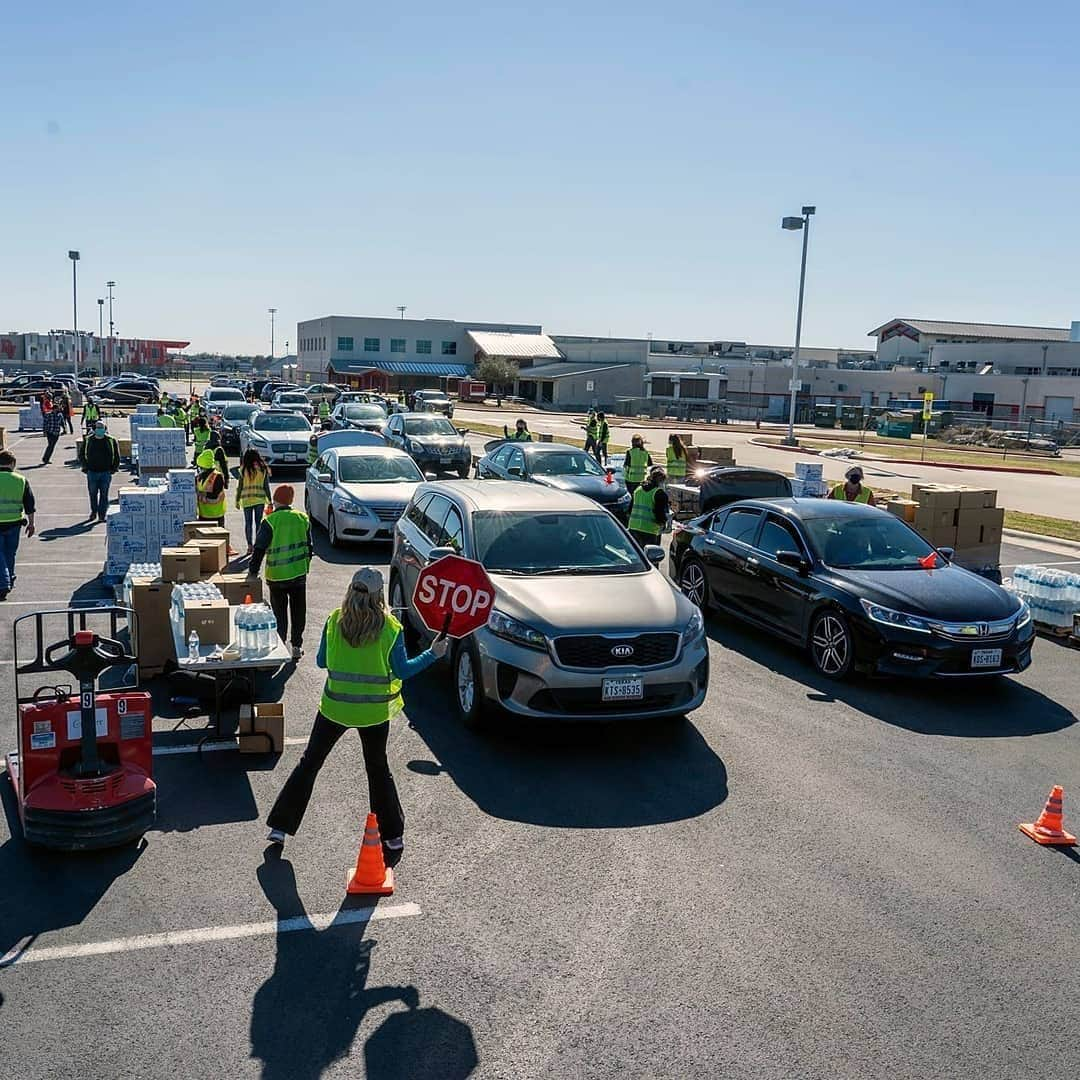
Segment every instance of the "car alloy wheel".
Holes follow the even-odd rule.
[[[818,614],[813,621],[810,640],[811,655],[815,666],[819,672],[829,678],[839,679],[847,675],[852,665],[852,639],[847,623],[843,616],[836,611],[828,610]]]
[[[484,706],[483,688],[476,655],[472,647],[466,641],[458,644],[454,656],[453,668],[457,710],[459,717],[465,727],[475,730],[480,728],[483,720]]]
[[[706,572],[703,565],[697,559],[689,559],[683,566],[679,581],[680,588],[684,595],[694,604],[702,610],[706,610],[708,605]]]

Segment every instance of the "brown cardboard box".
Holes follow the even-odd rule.
[[[227,645],[230,640],[230,620],[229,605],[226,600],[209,600],[187,601],[184,606],[184,623],[183,638],[186,642],[192,631],[198,632],[200,646],[213,645]]]
[[[955,546],[959,549],[964,549],[981,544],[982,540],[982,524],[976,521],[971,521],[966,517],[962,516],[956,530],[956,542]]]
[[[942,486],[921,486],[917,500],[921,506],[938,511],[954,511],[959,509],[960,503],[960,491],[957,487],[940,485]]]
[[[733,460],[733,448],[729,446],[695,446],[693,448],[698,460],[702,460],[720,464],[731,464]],[[664,460],[662,455],[658,458],[653,459],[662,465]]]
[[[914,523],[916,530],[923,534],[940,530],[955,529],[955,512],[951,509],[937,509],[921,504],[916,508],[914,515]]]
[[[897,498],[889,500],[887,504],[887,508],[890,513],[900,518],[909,524],[914,524],[916,514],[918,507],[918,503],[910,499]]]
[[[227,551],[227,541],[222,539],[200,539],[196,538],[186,542],[183,546],[189,549],[197,549],[200,553],[202,573],[205,577],[223,571],[228,562]]]
[[[206,527],[206,522],[199,520],[184,521],[183,528],[183,544],[189,540],[195,538],[197,531]]]
[[[120,457],[130,457],[132,450],[132,442],[130,438],[117,438],[118,450]]]
[[[984,544],[956,550],[955,561],[964,568],[979,569],[990,566],[997,567],[1000,563],[1000,545],[994,544]]]
[[[279,753],[283,752],[285,733],[285,718],[283,703],[257,703],[254,708],[254,717],[248,707],[241,711],[240,724],[238,731],[240,753],[267,753],[267,741],[263,734],[269,734],[272,744],[272,753]]]
[[[183,523],[183,544],[193,539],[220,539],[229,540],[229,534],[226,528],[205,520],[198,519]]]
[[[161,553],[162,579],[167,582],[192,582],[201,580],[204,576],[201,569],[202,561],[200,552],[187,547],[163,547]]]
[[[166,663],[175,659],[175,653],[170,615],[172,588],[172,583],[157,579],[137,579],[131,583],[132,606],[137,619],[137,652],[140,674],[146,676],[159,673]]]
[[[263,602],[262,578],[248,578],[246,574],[242,572],[238,573],[215,574],[209,579],[212,583],[217,584],[223,595],[230,604],[235,606],[243,604],[245,596],[251,594],[253,604]]]
[[[963,511],[973,509],[988,509],[996,506],[996,490],[981,488],[963,488],[960,493],[960,502],[959,509]]]

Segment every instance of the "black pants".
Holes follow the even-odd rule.
[[[278,632],[282,642],[302,647],[304,630],[306,626],[306,576],[284,582],[268,582],[270,604],[276,618]]]
[[[647,545],[657,545],[661,543],[662,537],[659,535],[650,534],[639,530],[629,529],[631,535],[643,548]]]
[[[50,462],[61,433],[53,434],[46,433],[45,436],[47,444],[41,461],[46,464]]]
[[[279,829],[291,835],[297,832],[311,797],[317,775],[329,754],[342,735],[350,729],[331,720],[318,712],[306,747],[300,760],[290,775],[271,810],[267,822],[270,828]],[[381,838],[385,841],[403,837],[404,814],[388,764],[386,750],[390,724],[386,722],[356,729],[361,740],[369,791],[371,811],[377,816]]]
[[[73,424],[73,420],[72,416],[68,415],[64,418],[66,419],[67,431],[70,434],[74,434]]]

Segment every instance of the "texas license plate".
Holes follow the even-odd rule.
[[[630,700],[641,700],[643,696],[643,680],[639,677],[605,678],[602,683],[602,698],[603,702]]]
[[[287,462],[294,462],[298,459],[296,454],[283,454],[283,460]]]
[[[977,649],[972,651],[971,658],[971,668],[980,668],[997,667],[1001,665],[1002,659],[1002,649]]]

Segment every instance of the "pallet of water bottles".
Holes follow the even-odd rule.
[[[30,406],[19,409],[19,431],[43,431],[43,414],[40,402],[35,401]]]
[[[1028,603],[1036,629],[1046,636],[1069,638],[1072,643],[1080,642],[1080,574],[1062,571],[1055,568],[1036,565],[1017,565],[1014,570],[1012,578],[1003,583],[1008,590]]]

